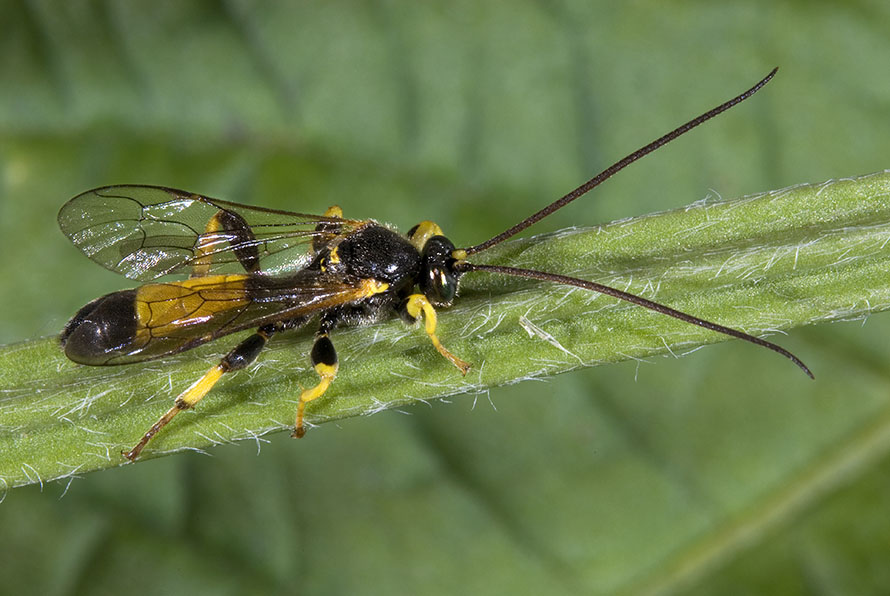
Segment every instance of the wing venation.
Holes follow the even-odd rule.
[[[294,271],[304,266],[310,257],[308,248],[315,237],[329,237],[332,224],[344,234],[362,225],[363,221],[297,213],[236,204],[169,188],[154,186],[127,185],[97,188],[78,195],[63,206],[58,217],[60,228],[87,256],[104,267],[134,280],[147,281],[171,274],[203,275],[243,273],[246,269],[255,270],[261,261],[264,272]],[[315,228],[323,224],[326,228],[321,232]]]

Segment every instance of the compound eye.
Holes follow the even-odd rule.
[[[422,292],[435,306],[449,306],[455,297],[458,284],[458,277],[453,270],[454,259],[452,255],[455,249],[453,244],[446,238],[440,235],[434,235],[424,244],[422,271],[419,281],[419,285]]]
[[[431,300],[438,306],[446,306],[451,304],[455,298],[457,287],[457,283],[454,275],[446,270],[438,269],[433,269],[430,274],[432,278],[432,293]]]

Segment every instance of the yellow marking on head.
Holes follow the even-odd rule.
[[[339,264],[341,261],[338,252],[339,245],[333,248],[329,254],[329,259],[332,264]]]
[[[324,216],[328,217],[343,218],[343,213],[341,208],[337,205],[332,205],[325,211]]]
[[[160,336],[172,334],[186,326],[202,323],[219,313],[245,306],[249,303],[245,283],[248,276],[243,274],[208,276],[177,282],[144,285],[137,289],[135,300],[135,308],[137,316],[137,339],[146,340],[149,335]]]
[[[412,318],[417,319],[423,314],[424,318],[425,330],[431,341],[436,349],[453,364],[461,370],[462,374],[466,375],[471,365],[456,356],[442,346],[435,332],[437,325],[437,315],[434,308],[423,294],[413,294],[408,299],[406,309],[408,313]]]
[[[467,256],[466,250],[462,249],[457,249],[452,252],[452,258],[458,261],[462,261],[466,259],[468,255]]]
[[[409,240],[414,247],[421,253],[428,240],[434,236],[443,235],[443,232],[437,224],[431,221],[421,221],[409,238]]]

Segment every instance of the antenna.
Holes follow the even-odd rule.
[[[696,317],[642,297],[598,283],[571,277],[541,271],[502,266],[472,264],[465,261],[458,261],[455,265],[455,270],[461,273],[474,272],[487,272],[534,279],[577,287],[611,296],[703,328],[743,340],[774,351],[789,359],[813,380],[815,376],[806,365],[792,353],[773,343],[732,328]]]
[[[739,95],[689,121],[670,132],[630,154],[610,166],[583,184],[539,211],[498,235],[480,244],[462,250],[461,258],[483,251],[506,240],[582,196],[629,165],[714,117],[752,96],[771,80],[778,70],[777,66],[755,85]]]

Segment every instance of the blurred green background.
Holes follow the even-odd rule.
[[[348,217],[373,217],[407,228],[422,219],[435,219],[460,246],[486,239],[666,130],[741,91],[778,64],[779,76],[757,97],[642,162],[534,229],[539,232],[679,207],[715,193],[726,197],[885,169],[890,151],[890,8],[885,2],[625,2],[263,3],[231,0],[220,2],[1,2],[0,20],[0,343],[53,335],[84,302],[128,283],[87,261],[58,231],[54,215],[64,201],[87,188],[113,183],[155,183],[248,203],[315,213],[339,203]],[[888,589],[890,457],[889,317],[880,314],[867,320],[794,331],[780,342],[803,357],[818,377],[810,384],[786,361],[735,341],[706,348],[686,357],[600,367],[423,407],[326,425],[298,444],[281,433],[253,443],[164,458],[56,484],[11,491],[0,508],[0,579],[5,593],[119,593],[149,586],[152,593],[471,594],[535,593],[882,594]]]

